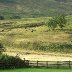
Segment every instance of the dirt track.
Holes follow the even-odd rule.
[[[72,61],[72,56],[63,56],[57,55],[45,54],[19,54],[17,55],[22,59],[24,59],[25,57],[26,60],[37,61],[37,60],[42,61],[70,61],[68,60]],[[18,53],[12,52],[7,52],[5,53],[11,56],[16,56],[17,54]]]

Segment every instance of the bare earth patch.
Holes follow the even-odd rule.
[[[51,54],[32,54],[34,53],[30,54],[24,54],[26,53],[22,54],[24,53],[11,52],[5,52],[5,54],[12,56],[18,56],[22,59],[26,58],[24,59],[28,60],[35,61],[39,60],[37,61],[72,61],[72,56],[67,55],[69,56],[65,55],[60,54],[62,55],[58,54],[57,55]]]

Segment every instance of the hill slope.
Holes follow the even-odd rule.
[[[23,17],[33,17],[48,16],[53,16],[57,14],[63,13],[70,14],[72,13],[72,1],[70,0],[0,0],[0,14],[6,16],[7,17],[15,15],[19,15]]]
[[[36,51],[41,52],[48,52],[46,53],[50,52],[54,52],[65,53],[72,53],[72,16],[68,16],[66,17],[67,21],[68,21],[66,26],[62,29],[60,29],[58,28],[52,31],[53,30],[49,30],[49,28],[45,23],[50,19],[49,17],[39,18],[26,18],[22,19],[10,20],[1,20],[0,23],[0,43],[2,43],[7,50],[8,48],[8,50],[12,48],[13,50],[17,49],[16,50],[22,49],[27,51],[28,50],[27,54],[28,53],[30,52],[28,51],[33,51],[38,52]]]

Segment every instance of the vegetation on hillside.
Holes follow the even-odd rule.
[[[0,0],[0,15],[5,17],[7,20],[7,18],[11,18],[15,16],[18,16],[23,18],[28,17],[33,17],[33,18],[37,17],[41,17],[54,16],[59,14],[64,13],[67,15],[68,15],[72,14],[72,1],[70,0],[44,0],[46,1],[42,0]]]
[[[20,59],[20,58],[16,56],[16,57],[5,55],[1,54],[3,55],[0,55],[0,69],[9,69],[22,68],[28,67],[28,62],[24,62],[26,61]]]
[[[28,67],[28,60],[27,62],[20,59],[18,55],[14,57],[3,54],[6,50],[7,49],[11,48],[15,50],[16,49],[15,48],[20,50],[20,49],[32,51],[44,52],[67,53],[72,53],[72,2],[71,0],[0,0],[0,69],[11,68],[17,68]],[[52,17],[47,17],[47,16],[51,16]],[[29,54],[28,52],[25,54]],[[69,16],[70,14],[71,16]],[[15,52],[17,51],[13,51]]]
[[[58,27],[59,26],[61,28],[65,27],[67,23],[67,22],[66,18],[64,14],[54,17],[48,21],[48,27],[49,25],[50,29],[54,29]]]
[[[45,18],[47,17],[43,18],[27,18],[23,19],[7,20],[1,20],[0,23],[0,39],[2,43],[7,48],[19,48],[19,49],[21,48],[26,50],[30,50],[43,51],[50,52],[48,51],[54,52],[52,51],[57,52],[63,52],[70,53],[72,52],[71,47],[72,49],[72,36],[71,38],[72,34],[72,29],[71,31],[72,27],[72,24],[71,26],[72,21],[72,17],[70,16],[66,16],[65,18],[67,22],[64,25],[63,29],[57,28],[51,31],[50,29],[49,31],[49,28],[46,23],[50,20],[48,19],[52,19],[51,17],[49,18],[50,17]]]

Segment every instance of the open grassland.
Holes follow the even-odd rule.
[[[22,19],[18,20],[20,19],[14,20],[4,20],[0,21],[0,42],[3,43],[6,48],[13,48],[13,49],[17,48],[27,50],[41,51],[50,52],[58,52],[63,53],[61,52],[67,53],[71,53],[72,51],[72,29],[71,31],[72,27],[72,18],[71,16],[67,16],[67,24],[64,28],[63,30],[62,30],[58,28],[55,29],[57,30],[49,30],[49,29],[46,24],[47,22],[50,18],[49,17],[45,18],[47,17],[43,18],[30,18]]]
[[[0,72],[72,72],[72,69],[44,69],[32,68],[28,68],[26,69],[20,69],[8,70],[0,70]]]

